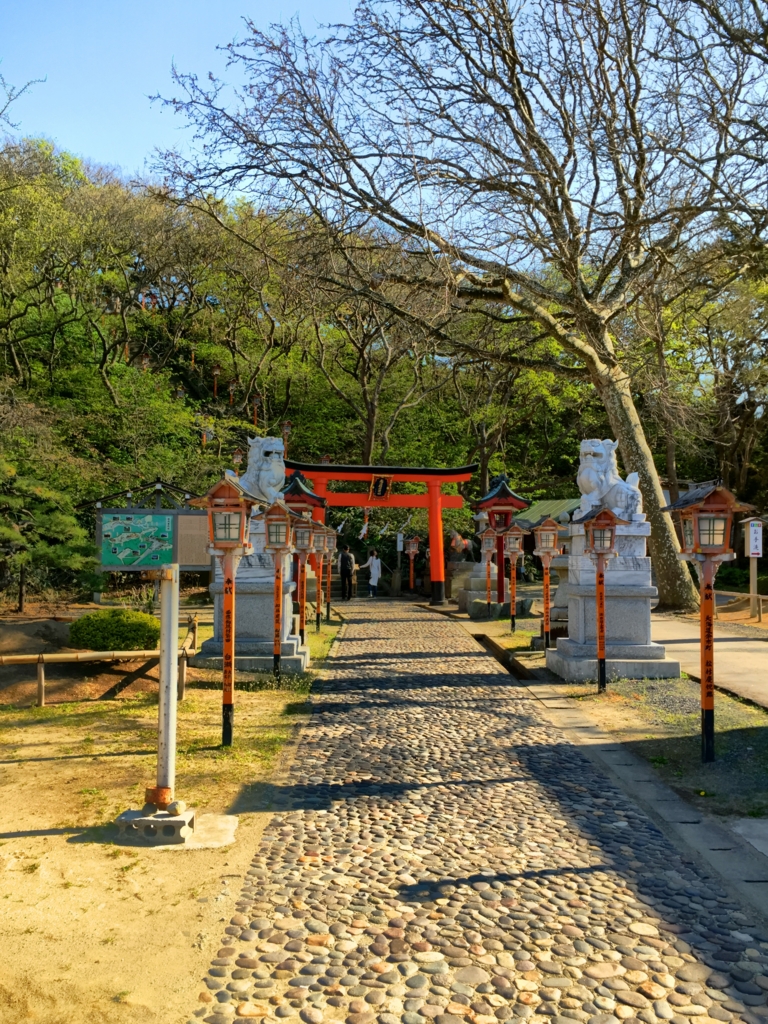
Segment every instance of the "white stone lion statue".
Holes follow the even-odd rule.
[[[282,498],[282,489],[285,484],[284,444],[282,439],[269,437],[265,438],[248,438],[249,447],[247,468],[240,480],[241,486],[250,494],[264,502],[271,504]]]
[[[630,519],[632,515],[642,512],[642,496],[638,486],[638,473],[628,474],[626,481],[622,480],[618,471],[616,453],[618,442],[610,440],[588,439],[580,443],[580,462],[577,481],[582,496],[580,508],[573,517],[577,520],[592,509],[601,505],[611,509],[616,515],[624,519]]]

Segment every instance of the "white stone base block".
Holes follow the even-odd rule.
[[[680,662],[664,659],[664,648],[660,647],[661,656],[650,659],[641,658],[637,659],[606,658],[606,675],[608,681],[624,678],[633,679],[645,679],[676,678],[680,676]],[[566,682],[588,682],[597,680],[597,657],[566,657],[558,649],[549,649],[546,653],[546,665],[549,670],[560,677]]]

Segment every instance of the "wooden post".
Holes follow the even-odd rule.
[[[300,642],[303,647],[305,643],[306,611],[306,554],[299,554],[299,613],[300,621],[299,626]]]
[[[605,611],[605,559],[603,555],[597,554],[596,583],[596,615],[598,686],[598,692],[606,692],[606,664],[605,641],[606,628]]]
[[[186,682],[188,662],[188,655],[186,649],[183,649],[178,660],[177,695],[177,700],[182,701],[185,697]]]
[[[516,628],[516,576],[517,554],[510,555],[510,618],[511,632],[515,632]]]
[[[412,594],[415,587],[415,575],[414,566],[415,556],[409,553],[409,559],[410,563],[409,572],[409,588]]]
[[[316,573],[317,573],[316,584],[316,632],[319,632],[321,627],[323,591],[323,577],[324,555],[320,554],[318,561]]]
[[[714,735],[714,584],[715,565],[709,557],[700,563],[701,579],[701,595],[700,614],[701,634],[700,641],[701,663],[700,667],[701,683],[701,712],[702,758],[703,762],[713,762],[715,758]]]
[[[198,643],[198,627],[199,629],[198,613],[195,613],[192,623],[192,649],[193,653],[197,653]]]
[[[549,556],[542,557],[543,571],[543,583],[544,623],[544,647],[546,651],[550,646],[550,560]]]
[[[233,741],[234,695],[235,610],[235,554],[230,550],[223,556],[223,663],[222,686],[222,746],[231,746]]]
[[[491,618],[491,562],[490,557],[486,557],[486,591],[487,613],[488,620]]]
[[[273,671],[275,679],[279,684],[281,677],[282,621],[283,589],[283,555],[281,551],[277,551],[274,556],[275,564],[274,599],[274,628],[273,651]]]
[[[41,654],[38,659],[37,666],[37,707],[45,707],[45,677],[44,656]]]
[[[331,598],[332,576],[332,556],[329,552],[328,559],[328,563],[326,575],[326,606],[325,610],[326,614],[326,622],[329,623],[331,615]]]
[[[758,559],[755,557],[749,557],[750,569],[750,617],[755,617],[758,613],[757,605],[758,605],[757,595],[758,591]]]
[[[505,594],[505,578],[504,567],[505,563],[504,544],[504,539],[502,533],[497,536],[496,560],[497,558],[497,602],[503,606]]]

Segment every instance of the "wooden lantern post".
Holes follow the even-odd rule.
[[[684,494],[675,502],[666,507],[663,511],[681,511],[682,550],[678,557],[682,560],[692,561],[697,567],[700,580],[700,665],[701,685],[700,693],[702,762],[715,761],[714,694],[714,579],[720,563],[736,558],[731,546],[734,513],[738,511],[751,511],[754,507],[740,503],[732,492],[719,485],[712,484],[697,488]]]
[[[406,552],[409,558],[409,589],[412,594],[415,588],[415,572],[414,568],[415,558],[418,553],[418,548],[420,540],[419,536],[415,536],[406,540]]]
[[[533,530],[536,540],[536,548],[533,553],[542,560],[543,572],[544,635],[544,647],[546,651],[550,646],[550,567],[552,559],[561,552],[557,544],[559,524],[552,517],[547,517]]]
[[[320,632],[322,616],[324,569],[325,554],[328,548],[328,531],[324,528],[316,533],[315,538],[316,566],[316,632]]]
[[[615,543],[617,526],[627,525],[627,521],[619,519],[609,508],[597,508],[576,522],[585,526],[585,553],[593,556],[596,561],[596,644],[598,679],[598,692],[605,692],[607,684],[606,671],[606,648],[605,571],[606,559],[617,554]]]
[[[276,502],[265,512],[266,534],[265,548],[273,554],[275,565],[274,592],[274,629],[273,652],[273,671],[275,679],[279,682],[281,677],[282,626],[283,584],[283,556],[292,546],[292,532],[291,513],[282,502]]]
[[[299,628],[301,646],[305,645],[306,627],[306,564],[308,555],[313,554],[315,550],[314,541],[314,534],[318,527],[311,519],[296,524],[294,528],[294,542],[298,553],[299,563],[298,596],[300,630]]]
[[[204,497],[189,501],[190,506],[207,508],[209,525],[209,552],[216,557],[221,567],[223,576],[222,663],[222,746],[231,746],[233,741],[235,655],[235,581],[237,568],[242,557],[253,552],[248,536],[251,509],[255,503],[240,487],[237,477],[231,475],[218,482]]]
[[[510,580],[509,584],[510,596],[510,626],[513,633],[516,629],[516,569],[518,557],[523,553],[523,538],[529,531],[523,530],[518,524],[514,524],[505,531],[503,536],[504,546],[504,553],[510,560]]]
[[[326,528],[326,538],[328,557],[326,585],[326,604],[325,608],[326,616],[326,622],[329,623],[331,616],[331,599],[332,577],[332,561],[337,545],[337,535],[334,529],[330,528]]]
[[[481,544],[482,558],[486,567],[486,593],[487,615],[489,620],[491,617],[491,565],[492,559],[497,547],[497,538],[496,531],[489,527],[481,533]],[[503,586],[503,569],[499,568],[498,572],[502,574],[502,588]]]

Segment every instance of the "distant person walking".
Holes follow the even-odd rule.
[[[352,582],[355,565],[355,561],[354,556],[350,553],[348,544],[344,544],[338,558],[338,570],[341,578],[342,600],[350,600],[352,595]]]
[[[377,597],[377,586],[382,573],[381,563],[376,549],[370,549],[368,561],[363,565],[359,567],[362,569],[369,568],[370,572],[369,589],[369,597],[373,598]]]

